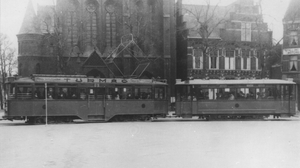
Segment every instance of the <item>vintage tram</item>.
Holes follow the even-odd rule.
[[[268,79],[246,80],[206,80],[196,79],[194,80],[178,81],[176,84],[176,115],[185,118],[191,118],[193,116],[209,120],[214,119],[225,119],[264,118],[271,115],[275,117],[286,116],[291,116],[295,115],[296,109],[296,86],[294,82],[285,80]]]
[[[115,120],[119,121],[128,120],[147,120],[153,117],[164,116],[168,113],[167,85],[165,80],[146,79],[104,78],[90,78],[83,75],[41,75],[36,74],[29,77],[10,77],[6,79],[6,94],[7,100],[4,118],[10,120],[25,120],[29,123],[62,122],[70,122],[76,119],[81,119],[85,121],[108,121]]]

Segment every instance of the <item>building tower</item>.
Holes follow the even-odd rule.
[[[42,38],[42,34],[38,26],[37,16],[36,15],[31,1],[29,1],[23,23],[18,35],[17,35],[19,47],[18,48],[18,55],[19,53],[18,61],[19,63],[18,67],[19,75],[27,74],[27,72],[31,72],[40,73],[41,66],[40,63],[41,60],[39,56],[41,55],[41,49],[40,49]],[[32,66],[32,65],[36,65],[37,66]]]

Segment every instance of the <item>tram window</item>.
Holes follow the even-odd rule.
[[[165,100],[165,88],[163,87],[155,87],[155,93],[154,93],[156,101],[157,100]]]
[[[283,98],[283,100],[285,100],[294,99],[293,90],[292,86],[284,85],[282,85],[281,88],[281,94]]]
[[[134,98],[137,99],[152,99],[152,91],[151,86],[135,86],[134,93]],[[157,99],[161,98],[159,99],[164,99],[164,94],[162,92],[164,91],[160,90],[161,92],[158,91],[157,93],[158,95],[156,96],[160,97],[158,98]],[[155,88],[158,89],[162,89],[160,88]],[[154,93],[156,94],[156,92]]]
[[[68,95],[69,97],[68,92],[68,88],[64,87],[65,88],[59,88],[58,91],[58,98],[61,99],[67,99]]]
[[[55,91],[55,87],[53,86],[51,87],[47,87],[47,98],[51,100],[52,99],[58,98],[57,97],[55,93],[57,93]]]
[[[8,97],[9,96],[8,98],[11,99],[15,99],[15,94],[16,96],[15,92],[16,90],[15,89],[15,85],[14,84],[8,85],[9,93]]]
[[[120,87],[118,88],[119,90],[118,95],[119,93],[119,98],[124,100],[127,99],[133,99],[133,91],[132,87],[128,86],[124,87]]]
[[[236,89],[234,88],[221,88],[220,90],[219,88],[216,94],[216,99],[227,100],[232,100],[236,99]]]
[[[105,88],[97,88],[95,89],[96,99],[104,99],[105,93]]]
[[[107,92],[106,99],[110,100],[115,99],[116,95],[115,88],[113,87],[109,87],[108,89],[107,87]]]
[[[25,86],[19,85],[17,87],[17,99],[31,99],[32,97],[32,86],[27,86],[29,85]]]
[[[79,97],[81,100],[85,100],[86,98],[86,88],[79,88]]]
[[[45,99],[45,86],[43,85],[37,85],[35,86],[34,97],[36,99]]]
[[[194,86],[193,95],[193,100],[201,100],[205,99],[205,91],[203,90],[206,90],[199,87],[201,86],[196,86],[198,85]],[[189,94],[188,95],[187,99],[190,100],[191,100],[192,96],[191,98],[191,92],[189,91],[190,87],[186,88],[188,89],[188,92],[185,92]]]
[[[89,88],[88,91],[88,100],[95,100],[95,89],[93,88]]]
[[[250,98],[251,95],[249,91],[249,88],[238,88],[236,94],[236,99],[243,99]]]
[[[177,96],[177,101],[182,101],[186,100],[186,92],[185,91],[187,86],[177,86],[176,90],[177,94],[176,92]]]

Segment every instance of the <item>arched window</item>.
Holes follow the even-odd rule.
[[[72,1],[71,0],[70,5],[66,14],[67,16],[67,21],[66,21],[68,29],[67,36],[68,34],[68,43],[70,47],[77,45],[78,39],[78,33],[77,16],[77,12],[78,2]]]
[[[112,0],[108,0],[105,5],[106,13],[106,43],[107,47],[108,47],[112,48],[116,46],[116,23],[115,6],[115,2]]]
[[[97,14],[98,6],[99,6],[97,1],[93,0],[88,0],[86,3],[86,8],[88,15],[86,26],[87,39],[87,43],[94,46],[95,45],[97,44],[97,32],[98,28],[97,23]]]

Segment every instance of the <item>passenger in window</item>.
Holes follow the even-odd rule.
[[[54,93],[53,95],[53,89],[51,88],[49,88],[47,95],[48,100],[49,99],[53,99],[53,98]]]
[[[83,90],[82,92],[81,90],[80,95],[80,99],[85,100],[86,99],[86,95]]]
[[[129,94],[128,92],[127,99],[132,99],[133,98],[130,92]]]
[[[66,99],[68,96],[68,89],[67,88],[63,88],[59,94],[59,97],[62,99]]]
[[[75,93],[72,94],[72,99],[77,99],[77,97]]]
[[[240,100],[241,99],[245,98],[245,94],[241,91],[239,92],[238,92],[237,96]]]
[[[231,93],[228,100],[235,100],[235,98],[233,94]]]
[[[117,93],[116,92],[115,100],[120,100],[120,95]]]

